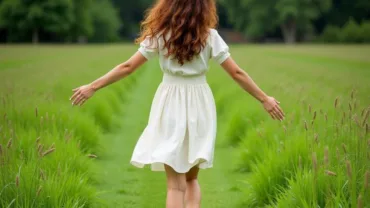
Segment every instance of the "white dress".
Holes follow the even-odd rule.
[[[136,167],[143,168],[146,164],[151,165],[151,171],[164,171],[164,164],[171,166],[177,173],[185,173],[190,170],[193,166],[198,165],[202,169],[211,168],[213,165],[214,151],[217,127],[216,122],[216,108],[214,98],[211,90],[206,80],[206,73],[209,67],[208,63],[211,58],[221,65],[230,55],[229,48],[222,38],[215,29],[210,29],[206,47],[202,50],[199,56],[195,57],[191,62],[187,62],[182,66],[178,64],[176,59],[167,58],[164,56],[167,51],[162,49],[164,43],[163,38],[159,38],[151,40],[147,37],[140,45],[139,51],[149,60],[159,55],[160,66],[163,73],[163,79],[156,92],[152,103],[148,123],[141,135],[134,149],[130,163]]]

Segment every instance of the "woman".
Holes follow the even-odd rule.
[[[197,179],[199,169],[212,168],[216,134],[216,109],[214,99],[206,80],[206,73],[208,69],[208,60],[212,59],[222,66],[231,77],[246,91],[256,98],[273,119],[283,120],[284,116],[283,112],[279,106],[279,102],[272,97],[266,95],[240,67],[232,59],[227,45],[215,29],[218,19],[216,11],[215,0],[158,0],[148,12],[142,24],[141,36],[137,40],[140,46],[137,52],[127,61],[118,65],[105,75],[89,84],[73,89],[72,105],[81,105],[98,90],[131,74],[149,59],[159,57],[161,69],[164,74],[163,79],[156,92],[151,108],[148,124],[139,139],[134,150],[130,163],[141,168],[150,163],[152,171],[165,171],[167,178],[167,207],[179,208],[184,206],[189,207],[200,207],[201,197],[200,187]]]

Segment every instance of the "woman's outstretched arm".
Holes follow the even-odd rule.
[[[233,79],[236,82],[246,91],[262,103],[266,111],[270,114],[273,119],[283,120],[285,115],[279,105],[280,102],[279,102],[274,98],[265,94],[257,85],[247,73],[239,67],[231,57],[228,57],[221,65],[225,70]]]
[[[131,74],[143,64],[148,60],[139,52],[136,52],[131,58],[115,67],[110,71],[101,77],[97,79],[89,84],[78,87],[72,90],[74,93],[70,99],[72,101],[72,105],[81,105],[97,91],[100,89],[105,87]]]

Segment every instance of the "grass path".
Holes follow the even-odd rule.
[[[119,129],[104,138],[104,146],[108,151],[107,155],[102,155],[98,161],[95,170],[98,182],[99,196],[106,204],[104,207],[125,207],[145,208],[153,207],[157,208],[165,207],[166,188],[164,172],[152,172],[148,166],[143,169],[136,168],[129,163],[134,147],[139,137],[147,122],[151,104],[156,88],[160,81],[162,74],[156,69],[150,68],[142,72],[135,87],[130,93],[129,98],[124,107],[124,114],[116,116],[122,121]],[[239,181],[246,177],[243,174],[232,172],[232,165],[233,158],[232,149],[221,146],[219,141],[215,151],[215,161],[213,169],[201,170],[199,178],[203,195],[202,206],[206,208],[229,207],[237,207],[242,196],[239,187],[243,184]]]

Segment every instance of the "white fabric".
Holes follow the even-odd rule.
[[[163,79],[156,92],[152,104],[148,124],[142,133],[136,145],[130,163],[137,167],[142,168],[147,164],[151,164],[152,171],[164,171],[164,164],[170,165],[176,172],[183,173],[189,171],[191,167],[199,164],[199,168],[205,169],[213,167],[213,160],[217,126],[216,109],[214,98],[211,89],[207,83],[205,74],[208,70],[208,62],[211,58],[221,65],[230,55],[229,48],[216,30],[211,29],[206,46],[198,56],[194,58],[192,62],[187,62],[182,66],[178,64],[176,59],[167,58],[164,56],[167,51],[163,49],[163,40],[159,39],[146,39],[140,44],[139,51],[149,60],[159,55],[160,67],[164,73]]]

